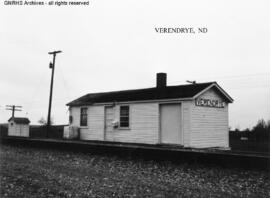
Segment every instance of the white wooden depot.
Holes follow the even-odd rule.
[[[111,103],[97,103],[89,105],[77,106],[70,106],[69,112],[73,119],[69,126],[76,126],[80,128],[80,138],[84,140],[95,140],[134,143],[155,144],[165,144],[180,145],[186,147],[194,147],[198,148],[213,147],[229,147],[229,134],[228,111],[228,104],[233,101],[216,83],[212,83],[211,85],[193,97],[188,99],[168,99],[140,101],[130,101]],[[120,111],[120,107],[124,105],[128,105],[130,114],[130,124],[128,128],[120,128],[113,125],[119,121]],[[87,107],[87,126],[80,126],[80,109]]]

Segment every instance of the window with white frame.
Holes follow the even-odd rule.
[[[129,124],[130,119],[129,112],[129,106],[120,106],[120,127],[127,128],[131,127],[130,126],[130,122]]]
[[[87,112],[88,108],[84,108],[86,107],[82,108],[81,107],[80,118],[80,126],[87,126],[87,116],[88,118]]]

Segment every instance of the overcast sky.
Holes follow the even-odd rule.
[[[237,127],[244,128],[254,126],[259,118],[270,119],[270,23],[269,0],[237,0],[212,1],[208,0],[165,1],[149,0],[144,1],[116,0],[112,1],[94,0],[87,6],[4,6],[1,0],[0,9],[0,123],[6,122],[11,115],[10,111],[5,110],[5,105],[22,105],[23,112],[16,112],[15,116],[28,116],[34,125],[42,117],[46,118],[47,114],[51,70],[48,63],[53,59],[47,52],[54,50],[60,50],[64,51],[56,57],[55,82],[52,109],[52,116],[55,123],[59,124],[68,123],[67,108],[65,104],[87,93],[95,92],[152,87],[155,86],[155,76],[157,72],[166,72],[168,76],[168,85],[186,84],[185,80],[195,80],[199,82],[215,81],[230,94],[235,101],[229,107],[229,125],[233,128]],[[205,34],[160,34],[155,32],[156,27],[206,27],[209,31]]]

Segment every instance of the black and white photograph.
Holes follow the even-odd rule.
[[[270,197],[270,2],[266,0],[168,0],[112,0],[1,0],[0,5],[0,198],[41,198],[54,197],[65,198],[156,197],[160,198],[191,197],[199,198],[254,197]]]

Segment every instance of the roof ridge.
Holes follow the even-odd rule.
[[[83,97],[88,95],[97,94],[101,94],[105,93],[103,94],[114,93],[122,92],[131,91],[144,90],[159,89],[164,89],[172,87],[190,86],[198,85],[207,84],[211,84],[216,83],[216,81],[212,81],[210,82],[205,82],[201,83],[189,84],[173,85],[170,85],[163,88],[154,87],[144,88],[127,89],[121,90],[110,91],[96,92],[86,94],[81,97]]]
[[[13,118],[23,118],[26,119],[24,118],[28,119],[28,117],[10,117]]]

